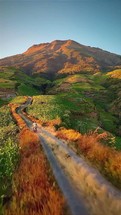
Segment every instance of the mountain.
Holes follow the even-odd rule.
[[[22,95],[35,96],[38,100],[38,95],[45,95],[41,97],[46,100],[39,103],[37,113],[39,116],[40,106],[44,105],[47,106],[49,113],[52,111],[52,118],[53,120],[53,115],[57,110],[57,115],[62,114],[61,118],[64,124],[62,126],[69,128],[73,128],[84,133],[94,130],[98,127],[111,133],[114,135],[121,136],[121,62],[121,56],[104,51],[98,48],[94,48],[82,45],[72,40],[62,41],[57,40],[50,43],[46,43],[32,46],[25,53],[6,58],[0,60],[0,105],[6,102],[13,97],[17,95],[21,96]],[[59,108],[59,110],[54,107],[56,103]],[[119,137],[116,141],[121,142]],[[50,101],[49,107],[48,105],[47,101]],[[44,106],[43,110],[45,110]]]
[[[19,68],[21,68],[25,73],[29,75],[36,74],[43,74],[47,76],[52,76],[56,74],[58,75],[61,74],[70,74],[79,73],[83,71],[94,73],[98,71],[109,71],[117,68],[121,68],[121,56],[100,49],[82,45],[72,40],[66,40],[64,41],[56,40],[50,43],[45,43],[37,45],[34,45],[28,49],[28,50],[21,54],[5,58],[0,60],[0,66],[13,66]]]

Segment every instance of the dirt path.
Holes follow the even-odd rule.
[[[86,215],[90,214],[95,215],[121,215],[121,193],[102,177],[98,171],[87,164],[84,159],[76,155],[75,152],[70,149],[63,141],[56,138],[52,132],[42,127],[39,127],[38,132],[39,137],[40,137],[43,148],[53,170],[54,175],[66,199],[71,210],[73,215]],[[24,115],[21,114],[22,118],[26,121],[27,125],[31,128],[31,121],[27,119]]]

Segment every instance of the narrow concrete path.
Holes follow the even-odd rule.
[[[89,215],[88,209],[87,209],[83,199],[82,198],[77,191],[73,183],[67,176],[63,170],[63,169],[60,165],[52,150],[46,142],[46,140],[39,135],[40,137],[41,143],[43,147],[45,153],[49,161],[55,177],[59,186],[63,193],[67,201],[67,203],[73,215]]]

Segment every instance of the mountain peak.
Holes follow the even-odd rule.
[[[82,45],[77,42],[73,40],[69,39],[70,40],[55,40],[49,43],[44,43],[36,45],[34,45],[27,50],[27,51],[22,54],[6,58],[0,60],[0,66],[16,66],[22,68],[25,72],[30,74],[35,73],[52,74],[57,74],[68,73],[70,74],[75,73],[79,73],[83,71],[89,72],[93,72],[94,73],[100,70],[107,71],[108,71],[117,67],[121,67],[121,56],[102,50],[98,48],[94,48],[89,46]]]
[[[46,47],[48,47],[46,46],[50,47],[51,50],[56,50],[62,47],[63,45],[67,47],[71,47],[73,48],[79,46],[80,46],[80,44],[73,40],[69,39],[70,40],[55,40],[49,43],[50,42],[46,43],[36,44],[27,49],[26,53],[25,51],[24,54],[28,54],[41,50]]]

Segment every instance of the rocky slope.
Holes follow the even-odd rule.
[[[22,68],[26,73],[31,75],[37,73],[50,75],[51,76],[55,74],[68,74],[78,73],[83,71],[90,72],[94,73],[100,70],[103,71],[109,71],[112,69],[121,67],[121,56],[96,48],[91,47],[82,45],[74,41],[70,40],[61,41],[59,40],[52,41],[54,42],[35,45],[34,45],[27,50],[27,51],[22,54],[17,55],[5,58],[0,60],[0,66],[13,66]]]

